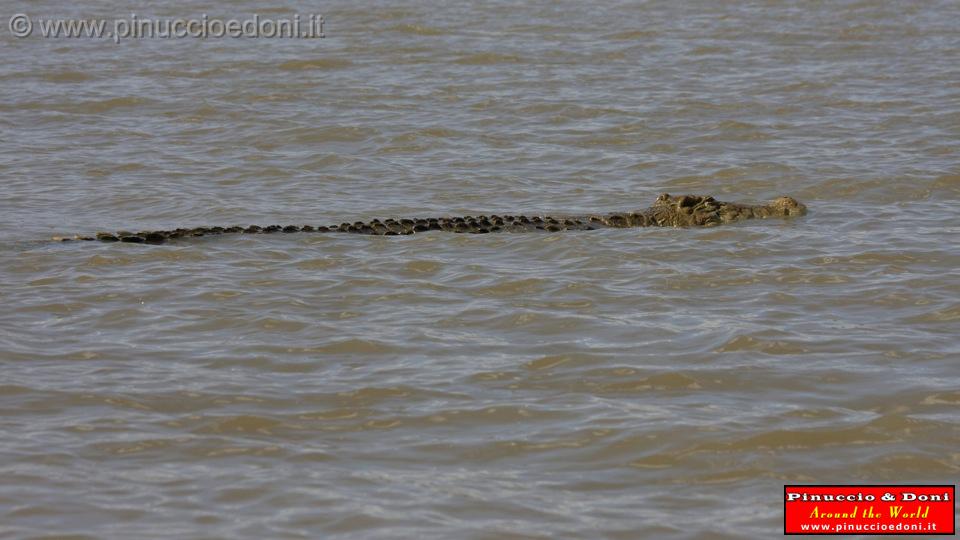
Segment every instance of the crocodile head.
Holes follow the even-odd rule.
[[[719,201],[710,196],[694,195],[686,195],[674,196],[664,193],[657,198],[652,208],[652,216],[657,225],[676,226],[710,226],[756,218],[801,216],[806,214],[806,206],[793,198],[785,196],[779,197],[764,205],[750,205]]]

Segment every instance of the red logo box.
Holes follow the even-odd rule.
[[[956,490],[954,485],[784,485],[784,535],[955,535]]]

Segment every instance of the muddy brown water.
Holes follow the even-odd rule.
[[[129,18],[130,7],[116,2],[4,2],[0,59],[0,538],[767,538],[781,535],[783,483],[955,483],[959,472],[960,326],[960,4],[953,2],[498,2],[431,5],[425,2],[208,2],[190,8],[165,0],[141,7],[140,17],[277,17],[323,10],[327,37],[321,40],[195,39],[167,40],[13,39],[5,25],[9,15]],[[391,238],[298,234],[204,238],[161,246],[44,243],[50,235],[204,225],[321,224],[385,217],[531,212],[590,213],[647,207],[660,192],[711,194],[721,199],[756,203],[786,193],[810,205],[806,218],[705,229],[638,229],[548,234],[461,235],[436,233]]]

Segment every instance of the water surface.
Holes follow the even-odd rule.
[[[960,7],[948,0],[909,4],[867,0],[836,2],[487,2],[480,5],[374,1],[324,2],[325,40],[18,40],[1,28],[0,106],[0,537],[161,538],[768,538],[782,534],[782,486],[786,483],[956,482],[958,468],[960,233]],[[808,217],[707,229],[639,229],[547,234],[458,235],[439,233],[387,238],[299,234],[205,238],[159,246],[42,242],[53,235],[218,224],[323,224],[381,217],[534,212],[588,213],[645,208],[660,192],[713,194],[719,199],[756,202],[786,193],[809,204]],[[280,17],[319,9],[309,2],[204,2],[193,9],[165,0],[137,12],[140,17]],[[1,15],[129,17],[129,6],[115,2],[6,2]]]

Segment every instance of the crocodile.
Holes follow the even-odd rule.
[[[58,241],[91,241],[160,244],[176,239],[226,234],[250,234],[306,232],[315,233],[349,233],[371,235],[407,235],[436,230],[457,233],[479,234],[501,232],[552,232],[609,228],[648,227],[709,227],[751,219],[782,218],[805,215],[807,210],[805,205],[790,197],[781,196],[765,204],[753,205],[719,201],[710,196],[696,195],[672,196],[665,193],[659,195],[652,206],[639,212],[621,212],[605,214],[570,216],[487,215],[428,218],[378,219],[326,226],[296,225],[243,226],[180,228],[171,230],[100,232],[93,236],[53,237]]]

